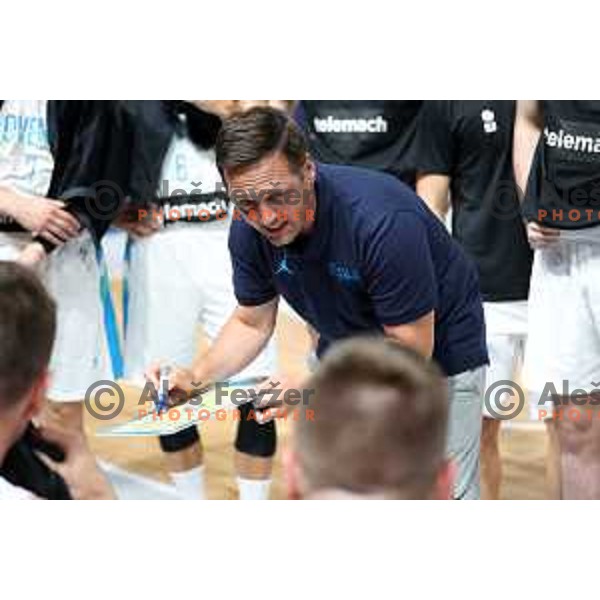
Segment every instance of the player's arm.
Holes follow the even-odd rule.
[[[425,101],[419,116],[413,153],[417,175],[416,192],[427,203],[429,207],[441,220],[445,222],[450,206],[449,190],[454,161],[455,129],[451,101]]]
[[[522,198],[524,197],[536,149],[540,138],[543,121],[540,101],[524,100],[517,102],[513,141],[513,165],[516,182]],[[527,224],[527,234],[530,245],[535,249],[555,242],[559,239],[560,234],[559,230],[543,226],[539,223],[532,221]]]
[[[424,200],[432,211],[445,223],[450,207],[450,198],[449,194],[450,180],[450,176],[431,173],[418,173],[417,178],[416,190],[418,195]]]
[[[0,187],[0,213],[7,216],[11,217],[25,229],[57,246],[61,245],[67,240],[77,235],[80,229],[80,225],[77,219],[66,211],[64,202],[37,196],[24,195],[4,187]]]
[[[411,323],[400,325],[384,325],[385,335],[404,346],[411,348],[426,358],[431,358],[433,352],[434,342],[434,311],[431,312]]]
[[[536,148],[540,137],[542,126],[542,115],[540,102],[535,100],[519,100],[517,102],[514,129],[513,144],[513,165],[516,183],[523,194],[526,189],[527,183]]]

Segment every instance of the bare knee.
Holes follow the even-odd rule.
[[[584,405],[560,410],[555,424],[557,437],[561,452],[581,456],[586,456],[591,459],[600,460],[600,411],[594,406]]]

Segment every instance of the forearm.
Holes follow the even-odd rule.
[[[449,211],[450,205],[449,189],[450,185],[450,179],[447,175],[429,174],[418,174],[416,189],[417,195],[421,197],[438,218],[445,222]]]
[[[15,218],[16,213],[15,209],[18,205],[18,202],[23,199],[18,193],[8,188],[0,186],[0,215],[7,216]]]
[[[384,331],[387,337],[401,344],[401,345],[412,349],[426,358],[431,358],[433,353],[435,337],[434,329],[435,327],[435,313],[432,311],[416,321],[405,325],[389,326],[384,326]]]
[[[192,367],[195,382],[202,382],[203,386],[220,381],[226,380],[237,374],[252,362],[265,347],[272,336],[275,328],[276,308],[277,304],[274,300],[273,316],[267,314],[261,319],[248,318],[248,308],[238,307],[206,354],[198,359]],[[260,308],[256,310],[264,310]]]
[[[516,184],[523,194],[526,190],[529,174],[540,135],[542,126],[539,105],[538,101],[518,101],[515,121],[513,145],[513,165]]]

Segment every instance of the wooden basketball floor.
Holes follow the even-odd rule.
[[[545,433],[542,425],[519,421],[514,423],[505,423],[502,435],[502,446],[504,473],[502,496],[506,499],[544,499],[544,455]],[[94,436],[96,428],[107,424],[86,414],[86,427],[92,448],[101,460],[110,462],[127,471],[161,481],[169,482],[161,451],[155,438],[111,438]],[[211,420],[201,425],[201,433],[204,444],[208,497],[212,499],[237,499],[233,467],[233,456],[232,445],[236,426],[231,418],[224,421]],[[277,329],[277,335],[281,367],[282,371],[301,372],[304,368],[304,360],[309,344],[303,324],[281,311]],[[116,422],[120,422],[137,415],[137,401],[140,391],[133,388],[126,388],[126,406]],[[276,459],[271,497],[275,499],[285,498],[285,487],[282,476],[279,451]],[[279,448],[285,445],[292,423],[279,424]]]

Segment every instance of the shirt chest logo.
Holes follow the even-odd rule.
[[[313,122],[316,133],[387,133],[388,129],[388,123],[386,119],[380,115],[370,118],[336,118],[330,115],[324,118],[319,118],[315,117]]]
[[[481,113],[481,117],[483,125],[483,129],[486,134],[491,134],[496,132],[498,128],[494,111],[490,109],[484,109]]]
[[[328,269],[330,276],[336,280],[339,283],[346,287],[355,287],[361,284],[362,279],[359,271],[357,268],[349,266],[337,261],[331,261],[328,265]]]
[[[287,275],[288,276],[293,276],[294,272],[289,262],[288,257],[285,253],[283,256],[277,259],[274,273],[277,276]]]

